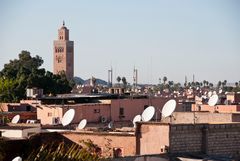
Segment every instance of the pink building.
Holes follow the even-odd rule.
[[[43,125],[48,124],[52,125],[55,124],[59,124],[65,112],[69,109],[75,109],[75,115],[74,119],[72,123],[79,123],[79,120],[86,119],[90,122],[98,122],[121,121],[128,121],[133,120],[134,116],[142,113],[144,109],[151,105],[155,107],[156,111],[156,116],[155,114],[154,119],[160,119],[160,113],[164,104],[170,99],[168,98],[153,97],[155,98],[137,98],[115,99],[105,99],[94,101],[97,103],[91,103],[91,101],[88,103],[84,103],[54,104],[44,103],[44,99],[41,105],[37,109],[37,117]],[[179,104],[176,111],[181,111],[182,109]],[[65,102],[70,102],[70,100],[65,100]],[[83,99],[91,99],[87,97]]]
[[[240,105],[220,105],[210,106],[206,104],[202,105],[198,105],[194,104],[192,106],[192,111],[203,111],[212,112],[227,113],[231,113],[240,112]]]

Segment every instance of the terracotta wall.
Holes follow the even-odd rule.
[[[164,105],[169,99],[170,98],[166,98],[154,97],[155,98],[139,99],[120,99],[112,100],[111,103],[111,109],[112,107],[111,113],[112,119],[116,121],[127,120],[133,120],[133,119],[136,115],[140,114],[144,111],[144,107],[153,106],[154,106],[157,114],[157,117],[155,114],[154,119],[159,119],[160,117],[160,113]],[[119,117],[120,106],[124,108],[124,117]],[[176,111],[182,111],[181,105],[178,105],[176,109]]]
[[[149,122],[139,125],[137,133],[137,151],[139,155],[154,154],[158,154],[165,153],[168,151],[169,143],[169,126],[168,124],[158,123],[154,123]]]
[[[73,120],[72,123],[78,123],[83,119],[87,119],[88,122],[100,122],[101,117],[104,117],[108,122],[110,119],[110,110],[111,112],[110,106],[111,108],[110,104],[93,103],[91,104],[81,104],[73,105],[65,107],[64,108],[64,113],[69,109],[75,109],[75,115]]]
[[[200,105],[200,107],[195,105],[194,103],[192,106],[192,111],[202,111],[217,112],[223,112],[228,113],[239,112],[240,110],[240,105],[218,105],[214,106],[204,105]]]
[[[134,134],[125,134],[97,133],[77,132],[73,133],[73,132],[69,133],[62,133],[63,136],[69,139],[74,142],[79,144],[80,139],[81,140],[85,140],[86,142],[89,138],[95,144],[97,144],[101,149],[102,155],[107,156],[113,156],[113,149],[115,149],[120,148],[122,151],[122,156],[132,156],[136,154],[136,138]]]
[[[217,122],[221,123],[230,122],[239,122],[240,120],[240,113],[238,114],[239,113],[234,114],[230,113],[219,113],[201,112],[175,112],[174,111],[173,116],[171,119],[168,117],[162,120],[162,122],[169,123],[189,123],[206,123]]]

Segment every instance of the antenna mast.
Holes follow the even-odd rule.
[[[112,75],[113,77],[112,70],[112,66],[110,70],[108,70],[108,86],[111,87],[112,87]]]
[[[138,80],[138,71],[135,67],[134,65],[133,79],[134,93],[136,91]]]

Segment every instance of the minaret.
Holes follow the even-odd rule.
[[[64,71],[68,79],[73,79],[74,73],[74,43],[73,41],[69,41],[69,30],[65,27],[65,23],[63,20],[63,24],[62,26],[58,31],[58,40],[55,40],[54,43],[53,51],[54,59],[53,57],[54,63],[54,68],[53,72],[54,74],[58,74]]]

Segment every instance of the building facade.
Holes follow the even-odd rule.
[[[74,75],[74,42],[69,40],[69,31],[66,26],[65,28],[65,24],[63,21],[63,25],[58,31],[58,40],[55,40],[54,43],[53,50],[54,59],[53,57],[54,63],[53,61],[54,67],[53,73],[55,74],[58,74],[64,71],[68,79],[72,79]]]

